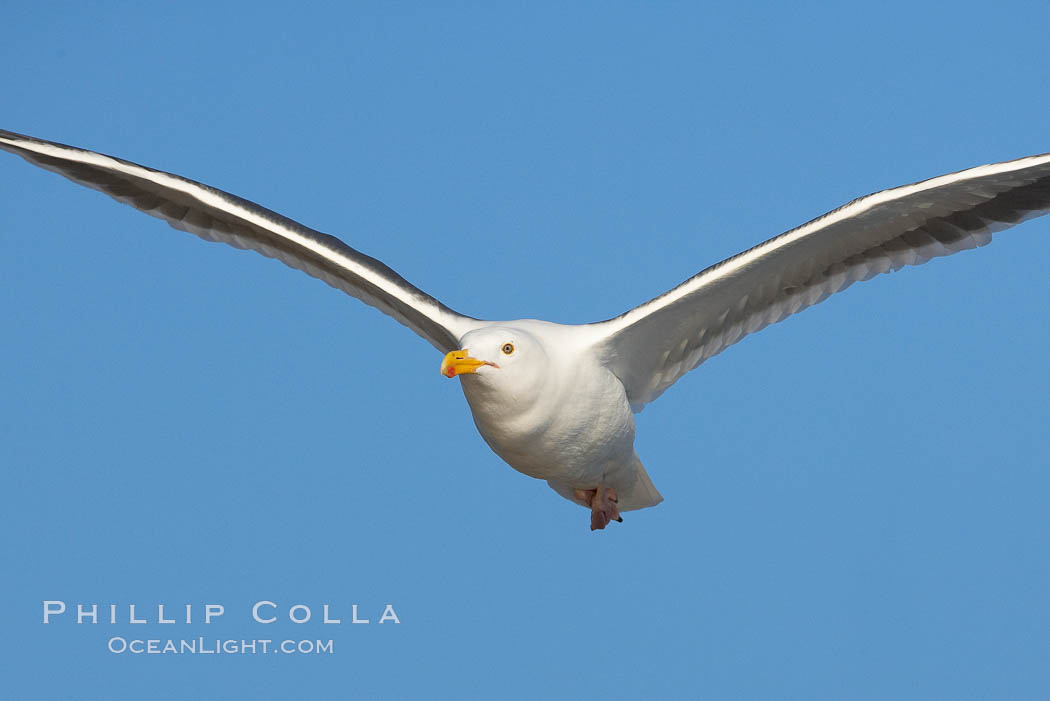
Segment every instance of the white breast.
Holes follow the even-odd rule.
[[[582,485],[597,481],[633,463],[634,419],[622,383],[589,352],[550,355],[549,369],[543,374],[542,387],[530,387],[529,391],[507,392],[496,383],[487,382],[481,377],[463,376],[462,386],[479,432],[494,452],[514,468],[532,477]]]

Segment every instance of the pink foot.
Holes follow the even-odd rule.
[[[574,490],[574,495],[580,503],[590,506],[592,510],[591,517],[591,530],[602,530],[613,520],[620,522],[624,521],[618,511],[616,494],[614,489],[600,486],[596,489],[586,490],[578,489]]]

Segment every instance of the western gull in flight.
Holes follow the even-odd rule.
[[[203,238],[254,251],[279,260],[357,298],[406,325],[444,354],[439,371],[450,378],[458,376],[477,428],[493,451],[516,470],[547,482],[558,494],[591,510],[591,529],[602,529],[621,512],[653,506],[663,501],[634,450],[634,415],[686,373],[748,335],[815,304],[856,282],[990,242],[994,233],[1050,211],[1050,153],[973,168],[865,196],[706,269],[667,292],[616,317],[591,324],[567,325],[538,320],[486,321],[460,314],[411,284],[385,264],[354,249],[333,236],[315,231],[247,200],[188,179],[100,153],[0,130],[0,148]]]

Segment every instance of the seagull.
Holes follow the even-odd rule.
[[[0,130],[0,148],[208,241],[253,250],[313,276],[379,310],[413,330],[442,353],[441,375],[458,378],[478,431],[490,448],[515,470],[546,482],[559,495],[590,510],[590,530],[602,530],[624,512],[654,506],[663,501],[634,449],[635,415],[691,370],[748,335],[818,303],[857,282],[991,242],[992,234],[1050,211],[1050,153],[972,168],[867,195],[707,268],[667,292],[616,317],[590,324],[568,325],[533,319],[487,321],[460,314],[411,284],[387,265],[358,251],[337,238],[306,227],[257,204],[193,180],[96,152]]]

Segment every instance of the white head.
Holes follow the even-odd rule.
[[[519,327],[493,326],[469,332],[461,340],[463,348],[446,354],[441,366],[441,373],[449,377],[462,376],[464,392],[486,394],[493,393],[517,404],[529,404],[540,394],[549,374],[550,363],[544,346],[534,335]]]

